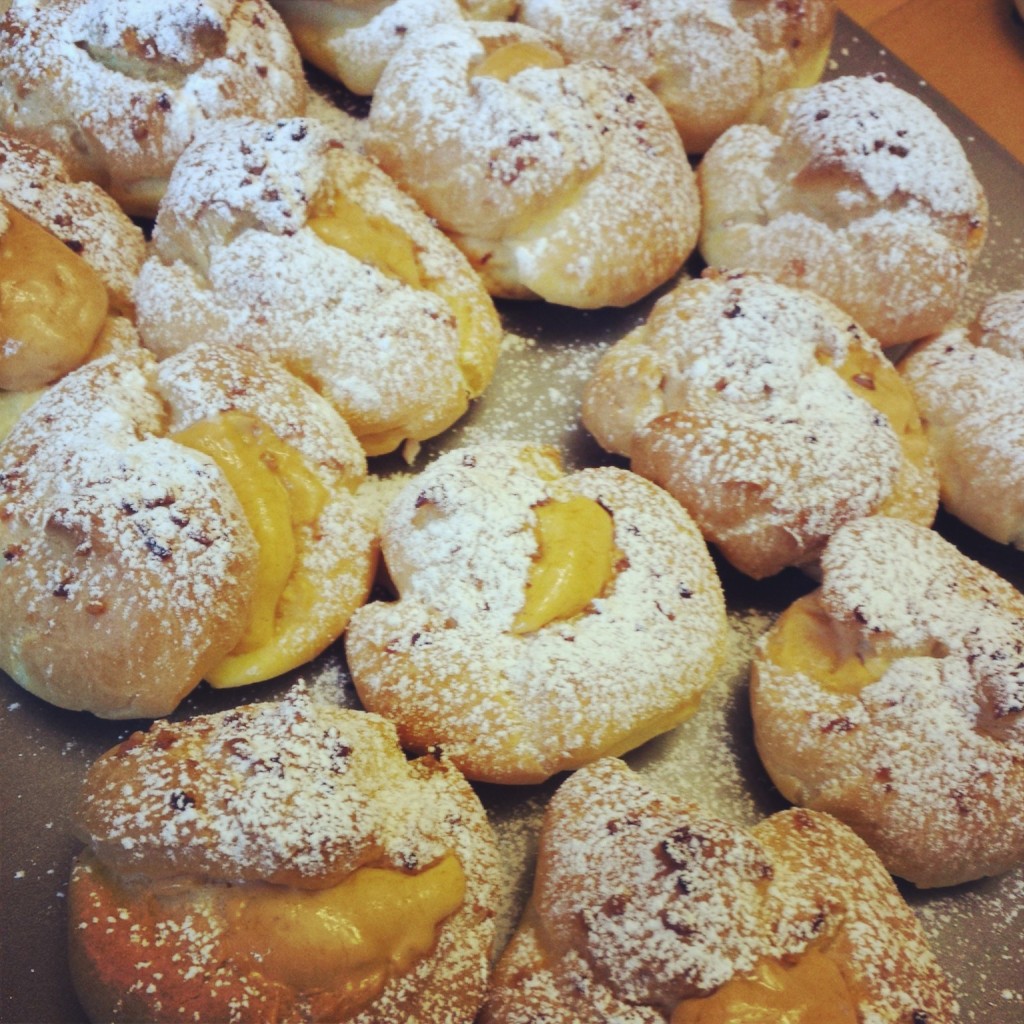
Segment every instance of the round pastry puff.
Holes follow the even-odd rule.
[[[954,326],[913,346],[897,364],[902,377],[913,391],[938,471],[941,501],[947,511],[994,541],[1024,549],[1024,290],[996,294],[985,304],[975,321],[967,327]]]
[[[721,660],[727,632],[722,591],[706,546],[689,517],[666,493],[628,471],[607,467],[564,474],[555,450],[537,446],[495,443],[449,452],[436,460],[404,488],[385,512],[381,548],[399,599],[366,604],[354,614],[345,638],[348,666],[363,705],[395,722],[404,746],[419,752],[438,745],[470,779],[512,784],[533,784],[609,753],[622,754],[693,715]]]
[[[200,126],[232,116],[279,117],[304,113],[306,88],[300,55],[281,19],[266,0],[173,0],[161,3],[141,3],[130,0],[10,0],[0,18],[0,128],[60,155],[73,179],[92,181],[108,190],[131,215],[153,217],[174,163]]]
[[[374,531],[351,492],[366,473],[363,453],[342,420],[302,382],[251,353],[198,346],[160,365],[143,349],[90,362],[53,386],[20,420],[0,450],[0,666],[28,691],[56,705],[110,718],[155,717],[170,713],[201,678],[229,686],[277,675],[310,659],[335,639],[368,592],[376,558]]]
[[[845,77],[778,94],[767,106],[758,123],[730,127],[707,152],[698,170],[703,216],[699,250],[709,266],[760,270],[788,283],[805,285],[825,296],[855,319],[886,348],[912,341],[943,328],[958,310],[987,233],[988,211],[986,197],[957,138],[921,100],[878,77]]]
[[[656,98],[637,78],[595,62],[567,64],[546,37],[524,25],[489,22],[440,24],[416,33],[389,62],[377,86],[369,116],[366,150],[449,234],[479,272],[492,295],[515,299],[538,298],[577,309],[628,305],[672,277],[696,245],[700,216],[695,179],[670,118]]]
[[[632,469],[667,489],[689,511],[705,535],[737,569],[757,579],[769,576],[788,566],[814,564],[827,538],[843,523],[880,511],[930,525],[938,504],[938,484],[912,395],[876,342],[839,308],[808,290],[782,284],[756,273],[706,271],[702,278],[682,281],[656,303],[647,321],[604,353],[584,391],[582,422],[605,449],[631,458]]]
[[[255,705],[134,734],[98,760],[87,774],[77,827],[87,847],[76,859],[69,888],[70,960],[76,992],[92,1021],[211,1021],[259,1024],[311,1022],[470,1024],[483,999],[495,930],[494,911],[499,892],[496,845],[483,809],[472,789],[446,759],[433,757],[407,762],[389,725],[376,716],[315,702],[299,687],[280,702]]]
[[[1006,871],[1024,858],[1024,821],[1019,810],[1024,799],[1024,597],[1007,582],[965,556],[934,531],[883,516],[848,524],[833,536],[822,558],[823,586],[788,608],[762,642],[752,665],[751,697],[757,750],[777,788],[791,802],[834,814],[860,834],[893,873],[922,887],[947,886]]]
[[[704,153],[721,133],[734,124],[755,120],[765,101],[782,89],[817,83],[825,67],[833,33],[836,6],[833,0],[812,0],[798,4],[751,4],[734,0],[712,6],[695,0],[635,0],[627,4],[617,0],[521,0],[517,16],[521,21],[545,33],[573,60],[596,59],[631,73],[651,88],[670,113],[688,153]]]
[[[481,1024],[576,1024],[611,1020],[643,1024],[785,1021],[789,1024],[855,1024],[862,1021],[950,1024],[957,1019],[955,1000],[914,915],[873,853],[854,833],[829,816],[800,809],[779,812],[748,830],[711,816],[689,801],[655,792],[620,761],[606,759],[579,770],[560,786],[545,812],[533,892],[522,921],[497,966]]]
[[[109,195],[91,183],[73,183],[58,157],[0,131],[0,440],[7,434],[20,413],[38,397],[40,389],[90,358],[138,345],[138,336],[129,319],[133,316],[131,292],[146,251],[143,234]]]
[[[459,417],[492,379],[502,332],[493,302],[464,258],[418,207],[368,160],[344,148],[343,142],[323,123],[301,118],[268,123],[240,118],[203,131],[177,164],[156,222],[152,254],[142,268],[136,292],[139,329],[145,344],[163,358],[199,340],[257,350],[289,368],[325,397],[347,421],[370,455],[392,451],[406,440],[419,441],[440,433]]]
[[[384,0],[368,4],[363,0],[270,0],[291,32],[300,51],[307,60],[338,80],[356,95],[368,96],[373,93],[384,67],[413,32],[432,25],[467,18],[485,20],[502,20],[512,17],[517,0]]]

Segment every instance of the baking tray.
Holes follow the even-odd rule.
[[[65,952],[67,878],[77,845],[68,828],[86,767],[102,752],[148,722],[107,722],[52,707],[28,694],[0,672],[0,1021],[12,1024],[84,1021],[71,987]],[[514,337],[504,347],[494,383],[461,423],[425,447],[412,467],[395,456],[373,461],[378,496],[444,449],[493,437],[556,444],[569,468],[622,461],[606,456],[579,425],[579,400],[583,385],[601,352],[645,317],[656,295],[627,310],[580,312],[533,304],[501,304],[503,320]],[[657,786],[698,797],[711,810],[748,825],[782,806],[754,752],[746,695],[748,661],[755,641],[775,614],[812,585],[796,570],[756,584],[719,562],[733,626],[727,663],[694,719],[626,757]],[[964,1022],[1012,1024],[1024,1023],[1024,975],[1021,970],[1024,915],[1024,867],[1003,876],[933,893],[903,886],[957,992]],[[1024,167],[849,19],[840,15],[827,75],[879,73],[926,101],[960,138],[990,200],[991,232],[962,312],[969,315],[991,293],[1024,286]],[[513,926],[527,890],[541,812],[558,779],[532,789],[477,786],[497,830],[505,872],[505,901],[499,912],[503,935]],[[278,697],[301,675],[318,695],[356,706],[339,644],[301,672],[241,691],[216,692],[203,686],[185,701],[175,718]],[[936,528],[972,557],[994,568],[1024,590],[1024,554],[991,543],[941,513]]]

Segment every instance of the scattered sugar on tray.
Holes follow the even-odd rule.
[[[708,812],[745,826],[753,826],[764,815],[749,765],[742,762],[744,750],[742,736],[750,730],[748,686],[750,661],[758,641],[771,624],[772,617],[753,610],[731,609],[728,616],[730,628],[725,660],[714,681],[702,698],[701,705],[694,716],[665,736],[626,756],[626,761],[656,788],[700,803]]]

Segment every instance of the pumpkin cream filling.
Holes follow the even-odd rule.
[[[370,265],[386,276],[412,289],[430,292],[442,300],[452,315],[458,337],[460,369],[464,375],[468,398],[483,391],[490,377],[479,368],[489,363],[484,354],[491,348],[488,331],[494,312],[481,306],[484,292],[475,300],[471,293],[454,282],[429,275],[424,269],[416,242],[399,226],[380,214],[370,212],[357,202],[339,191],[318,199],[311,207],[307,224],[325,243],[343,250],[361,262]],[[377,433],[359,435],[360,443],[369,455],[385,454],[393,450],[406,439],[407,431],[403,426]],[[357,194],[363,182],[356,181],[351,188]]]
[[[563,58],[553,49],[540,43],[528,41],[517,41],[502,45],[491,51],[473,67],[471,78],[487,77],[507,82],[522,71],[532,68],[538,68],[546,70],[561,68],[565,63]]]
[[[322,646],[314,631],[307,629],[317,603],[324,596],[302,569],[315,525],[330,494],[298,451],[278,437],[261,420],[234,410],[194,424],[172,436],[173,441],[209,455],[217,463],[240,502],[258,545],[258,566],[254,596],[246,631],[234,651],[206,677],[209,684],[219,688],[233,687],[272,678],[311,659]]]
[[[563,501],[551,501],[535,507],[536,521],[537,554],[529,570],[523,606],[514,620],[512,631],[517,634],[531,633],[554,621],[568,619],[580,613],[596,598],[605,592],[614,577],[616,564],[620,556],[614,544],[614,525],[611,515],[596,501],[577,495]]]
[[[823,606],[819,590],[798,599],[780,615],[766,640],[766,660],[788,674],[799,673],[809,677],[830,692],[854,696],[867,686],[880,680],[896,660],[906,657],[941,657],[945,653],[941,644],[926,642],[912,649],[896,648],[879,649],[870,645],[859,626],[834,619]]]
[[[181,879],[154,887],[121,880],[96,863],[92,868],[125,914],[154,922],[166,934],[193,932],[206,920],[211,935],[199,948],[207,951],[212,963],[233,962],[239,970],[304,993],[330,992],[334,1000],[332,1011],[340,1021],[348,1019],[379,997],[389,981],[405,974],[436,949],[440,927],[465,903],[466,879],[460,860],[451,852],[421,871],[409,872],[389,867],[361,867],[330,888],[310,889],[264,883],[220,884]]]
[[[0,236],[0,389],[26,391],[52,382],[83,363],[105,327],[108,310],[108,293],[102,280],[86,261],[41,226],[6,203],[0,203],[8,225]]]
[[[791,965],[775,960],[761,961],[752,976],[732,978],[708,997],[688,1000],[679,1004],[670,1018],[671,1024],[761,1024],[768,1020],[776,1024],[858,1024],[857,999],[838,965],[824,953],[812,949],[807,951]]]

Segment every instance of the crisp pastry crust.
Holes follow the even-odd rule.
[[[436,24],[469,18],[476,20],[503,20],[511,17],[516,7],[516,0],[386,0],[370,3],[365,0],[271,0],[291,32],[302,55],[313,64],[338,80],[357,95],[368,96],[373,93],[384,67],[413,32]]]
[[[740,571],[760,579],[789,566],[814,564],[829,536],[845,522],[880,511],[930,525],[938,504],[938,483],[912,396],[875,341],[835,305],[807,290],[784,285],[756,273],[707,271],[701,279],[683,281],[657,302],[647,321],[612,347],[600,360],[584,392],[583,423],[605,449],[631,458],[631,468],[671,492],[693,516],[705,537]]]
[[[143,349],[97,360],[65,377],[24,414],[0,450],[0,602],[6,611],[0,624],[0,666],[27,690],[57,705],[111,718],[163,716],[232,654],[245,634],[258,582],[259,549],[245,509],[215,460],[172,439],[171,434],[228,410],[258,418],[277,438],[298,451],[323,492],[323,504],[314,517],[296,527],[295,586],[331,589],[289,636],[308,659],[336,638],[368,591],[375,560],[374,533],[350,492],[366,472],[363,453],[338,416],[303,383],[253,354],[197,347],[160,365]]]
[[[950,1024],[956,1019],[955,1001],[916,919],[874,854],[847,828],[827,815],[801,810],[782,811],[747,830],[705,813],[687,800],[654,792],[621,762],[607,759],[583,768],[565,781],[549,803],[543,826],[532,898],[517,931],[498,964],[481,1024],[591,1024],[611,1020],[653,1024],[714,1020],[782,1020],[818,1024],[861,1021]],[[827,992],[824,999],[795,979],[804,963],[812,962]],[[759,969],[768,966],[783,983],[750,996]],[[701,1016],[707,997],[716,1003]]]
[[[994,541],[1024,549],[1024,290],[992,296],[969,327],[953,326],[915,345],[898,363],[899,371],[915,395],[938,472],[942,505],[955,516]]]
[[[155,228],[152,256],[144,263],[136,292],[139,329],[145,343],[162,358],[198,340],[255,350],[283,364],[320,392],[343,416],[371,455],[393,450],[409,438],[415,442],[438,434],[456,420],[491,381],[502,333],[493,303],[458,250],[376,166],[352,151],[322,122],[298,118],[271,123],[241,119],[212,127],[190,146],[176,167]],[[317,229],[324,224],[337,232],[351,226],[355,233],[336,244]]]
[[[56,0],[41,5],[32,0],[12,0],[0,20],[0,128],[61,155],[72,178],[93,181],[106,189],[133,215],[153,217],[173,164],[201,124],[233,116],[277,117],[298,115],[304,112],[305,83],[300,56],[285,26],[267,0],[175,0],[155,5],[124,0]]]
[[[965,556],[931,530],[885,517],[873,517],[845,526],[831,540],[822,559],[823,586],[785,612],[755,655],[750,693],[758,752],[777,787],[792,802],[829,812],[848,823],[872,846],[890,871],[923,887],[947,886],[1007,870],[1024,858],[1024,823],[1018,811],[1024,794],[1024,684],[1020,655],[1024,633],[1024,599],[1008,582]]]
[[[886,348],[914,340],[944,327],[958,309],[987,232],[988,213],[985,195],[957,138],[921,100],[878,77],[843,77],[808,88],[783,91],[771,101],[758,124],[734,126],[722,135],[705,155],[698,172],[704,216],[699,251],[710,266],[761,270],[787,283],[803,284],[827,297],[856,320]]]
[[[601,0],[520,0],[517,18],[545,33],[573,60],[596,59],[631,73],[653,90],[672,116],[688,154],[702,153],[730,126],[756,119],[765,102],[784,88],[808,86],[818,81],[825,67],[834,27],[836,6],[833,0],[814,0],[797,4],[704,3],[697,0]]]
[[[396,497],[385,515],[381,548],[399,600],[367,604],[355,614],[345,637],[350,674],[365,706],[396,722],[404,745],[421,751],[438,744],[470,778],[505,783],[533,783],[607,754],[630,750],[693,714],[723,655],[726,629],[722,590],[704,543],[689,517],[668,495],[628,471],[605,467],[565,475],[552,448],[497,443],[452,451],[431,464]],[[583,497],[611,518],[610,572],[573,612],[524,629],[521,623],[536,563],[559,556],[537,531],[544,508]],[[600,550],[584,557],[596,562]]]
[[[240,1022],[350,1021],[358,1024],[400,1019],[415,1024],[470,1024],[483,998],[494,937],[494,907],[498,892],[496,847],[483,808],[466,782],[443,757],[406,761],[390,725],[375,716],[314,702],[299,687],[280,702],[255,705],[136,733],[95,762],[86,779],[76,825],[88,848],[76,858],[69,893],[71,968],[77,992],[92,1021],[166,1021],[194,1019]],[[353,995],[353,980],[311,943],[303,953],[304,930],[331,943],[339,937],[319,930],[314,907],[361,868],[386,869],[408,879],[447,857],[455,857],[465,878],[464,895],[430,934],[429,948],[403,972],[388,964],[374,986]],[[262,900],[279,901],[281,911],[265,933],[242,935],[232,912],[245,915]],[[291,964],[282,951],[296,952],[299,962]]]
[[[595,62],[566,65],[544,36],[524,25],[477,22],[441,24],[415,34],[389,63],[378,84],[370,114],[366,149],[427,211],[465,252],[493,295],[512,298],[537,298],[579,308],[626,305],[641,298],[676,272],[695,245],[700,216],[694,177],[670,119],[653,94],[636,78]],[[510,53],[525,58],[496,70],[494,63]]]

